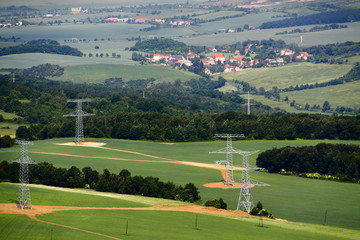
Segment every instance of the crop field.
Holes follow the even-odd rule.
[[[135,65],[139,63],[130,60],[123,56],[120,58],[102,57],[104,58],[96,57],[79,57],[63,55],[52,54],[36,53],[26,53],[24,54],[8,55],[0,57],[0,65],[6,68],[16,68],[21,69],[28,68],[42,64],[46,64],[47,63],[59,65],[63,67],[72,66],[91,64],[130,64]],[[112,52],[109,51],[110,57]]]
[[[267,68],[251,69],[233,73],[222,74],[223,77],[228,80],[238,80],[248,82],[249,84],[258,88],[263,87],[267,90],[271,90],[275,86],[281,89],[282,88],[304,84],[312,84],[324,82],[341,77],[347,73],[354,66],[350,65],[313,64],[311,63],[295,63],[282,66],[283,67]]]
[[[71,238],[82,239],[181,239],[229,239],[240,235],[249,239],[313,239],[317,240],[328,239],[357,239],[360,231],[343,229],[326,226],[263,219],[262,223],[264,227],[259,227],[259,219],[242,215],[227,214],[223,211],[210,210],[206,213],[203,208],[190,204],[167,200],[107,193],[103,194],[98,192],[72,189],[52,188],[34,185],[31,189],[33,210],[16,210],[14,200],[4,198],[4,196],[15,198],[18,184],[11,184],[1,183],[0,209],[5,212],[0,212],[0,236],[10,240],[14,239],[67,239]],[[186,206],[190,211],[184,213],[181,206]],[[5,214],[10,208],[13,214]],[[85,209],[89,206],[93,209]]]
[[[217,182],[222,180],[220,172],[215,169],[204,168],[186,164],[187,162],[210,163],[225,157],[217,154],[209,154],[209,152],[222,148],[227,145],[225,141],[165,144],[154,142],[131,141],[102,139],[89,139],[89,141],[104,142],[108,144],[102,148],[55,145],[54,143],[69,142],[73,139],[54,139],[45,141],[36,141],[34,145],[29,148],[31,158],[37,162],[49,162],[58,167],[67,167],[76,166],[80,168],[90,166],[100,172],[105,168],[116,174],[123,169],[128,169],[133,175],[152,176],[159,177],[161,181],[169,181],[183,185],[192,181],[199,189],[203,201],[221,197],[227,202],[230,209],[236,209],[239,189],[229,189],[207,188],[202,185],[206,183]],[[355,229],[360,229],[356,223],[360,221],[360,217],[353,212],[360,211],[360,207],[357,203],[360,193],[359,184],[354,184],[317,180],[257,172],[250,173],[254,179],[271,184],[271,187],[257,187],[252,190],[255,202],[261,201],[267,209],[273,212],[276,217],[294,221],[322,224],[325,211],[328,211],[327,225]],[[360,141],[339,141],[298,140],[294,141],[234,141],[234,148],[245,150],[258,150],[263,151],[274,147],[314,145],[320,142],[358,144]],[[10,161],[19,157],[19,145],[12,148],[1,150],[2,159]],[[234,156],[234,165],[241,165],[240,157]],[[250,158],[251,165],[255,164],[256,154]],[[185,161],[185,164],[173,161]],[[237,173],[236,178],[241,176]]]
[[[95,65],[84,65],[78,66],[66,67],[63,75],[59,77],[53,77],[52,80],[67,81],[71,81],[75,83],[81,83],[85,82],[90,83],[102,83],[106,78],[120,77],[126,80],[146,79],[151,78],[155,78],[159,82],[170,82],[174,81],[178,79],[183,80],[189,80],[192,78],[198,78],[199,76],[190,72],[183,71],[174,69],[167,67],[151,65],[125,65],[103,64],[97,64]]]
[[[230,44],[237,42],[242,42],[248,40],[260,40],[272,38],[276,40],[280,39],[284,40],[287,44],[295,43],[301,46],[322,45],[332,43],[351,41],[357,41],[360,37],[360,22],[354,22],[352,23],[347,23],[348,28],[342,29],[336,29],[327,31],[313,32],[297,34],[279,35],[274,35],[279,32],[290,31],[298,27],[267,29],[261,30],[259,29],[248,31],[233,33],[221,33],[208,35],[196,36],[181,39],[183,42],[190,45],[207,46],[214,47],[215,45]],[[214,29],[222,29],[226,28],[225,25],[212,28],[210,25],[207,29],[205,24],[204,29],[210,32]],[[239,20],[239,24],[235,23],[233,27],[238,26],[243,27],[244,23]],[[315,26],[313,25],[306,26],[302,26],[301,29],[308,29]],[[303,36],[303,43],[300,42],[300,36]],[[251,22],[246,24],[252,25]],[[197,31],[201,31],[201,29]]]
[[[288,96],[290,101],[294,100],[298,103],[304,105],[307,103],[312,105],[315,104],[322,106],[325,101],[329,101],[333,109],[337,106],[342,106],[354,108],[360,108],[360,82],[358,81],[348,83],[334,86],[330,86],[323,88],[312,89],[306,90],[281,93],[281,98]]]
[[[243,13],[240,11],[219,11],[215,12],[210,12],[206,14],[205,14],[195,17],[201,20],[210,20],[223,17],[227,17],[237,15]]]

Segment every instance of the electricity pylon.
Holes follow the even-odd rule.
[[[33,142],[28,141],[16,140],[16,143],[21,145],[22,149],[21,154],[21,158],[13,161],[16,162],[20,163],[19,180],[18,202],[18,206],[22,209],[26,207],[32,208],[32,204],[30,194],[30,190],[28,185],[29,183],[29,164],[36,164],[28,155],[27,146],[29,145],[33,145]]]
[[[88,116],[92,116],[96,114],[92,114],[86,113],[82,110],[82,103],[85,102],[91,102],[91,99],[70,99],[66,102],[75,102],[77,103],[77,107],[76,111],[70,114],[64,115],[64,117],[77,117],[76,120],[75,140],[75,143],[80,144],[84,141],[83,122],[83,117]]]
[[[259,151],[253,151],[249,152],[243,151],[238,153],[243,156],[242,171],[241,185],[239,197],[237,206],[237,210],[241,210],[250,213],[250,212],[254,205],[251,194],[250,189],[251,188],[255,186],[269,186],[271,185],[254,180],[253,181],[250,177],[250,170],[253,169],[260,169],[262,168],[255,167],[251,167],[249,163],[249,156],[258,152]]]
[[[251,104],[250,101],[252,98],[250,98],[250,93],[248,90],[247,99],[247,103],[242,105],[246,105],[247,107],[247,115],[250,115],[250,108],[251,110],[250,106],[255,104]]]
[[[234,169],[233,162],[233,154],[239,152],[239,150],[234,149],[232,145],[232,138],[237,138],[244,137],[244,135],[242,134],[216,134],[215,137],[222,138],[226,138],[227,140],[227,144],[226,148],[211,152],[209,152],[210,154],[217,153],[226,154],[226,160],[222,160],[216,161],[214,162],[219,165],[224,163],[225,167],[226,179],[224,179],[224,184],[232,184],[234,183],[233,170]]]

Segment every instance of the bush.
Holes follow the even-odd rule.
[[[213,207],[221,209],[227,209],[227,204],[221,197],[218,201],[217,199],[207,201],[206,203],[205,201],[205,206],[209,207]]]

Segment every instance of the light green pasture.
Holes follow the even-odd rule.
[[[257,172],[250,173],[254,179],[271,184],[271,187],[257,187],[252,190],[255,202],[260,201],[277,217],[295,221],[322,224],[325,211],[328,210],[328,225],[355,229],[359,229],[360,216],[354,212],[360,211],[360,206],[356,204],[360,196],[360,185],[356,184],[342,183],[293,177]],[[176,184],[183,185],[192,181],[199,189],[203,201],[221,197],[227,202],[230,209],[236,209],[239,189],[225,189],[206,188],[201,185],[211,182],[218,182],[222,180],[220,173],[216,170],[164,162],[149,162],[109,159],[104,158],[100,156],[119,158],[126,158],[138,160],[164,160],[141,156],[133,153],[125,153],[117,151],[82,147],[69,147],[56,145],[52,143],[72,141],[72,139],[55,139],[44,141],[36,141],[34,145],[29,148],[31,158],[37,162],[47,161],[58,167],[67,167],[76,166],[80,168],[90,166],[100,172],[105,168],[116,174],[123,169],[128,169],[133,175],[152,176],[159,177],[161,181],[172,181]],[[184,161],[212,163],[217,160],[224,160],[227,156],[208,153],[225,147],[226,141],[165,144],[154,142],[115,140],[106,139],[91,139],[87,141],[106,142],[106,147],[131,151],[139,152],[160,157]],[[275,147],[294,146],[315,145],[320,142],[337,143],[359,144],[359,141],[295,140],[297,141],[233,141],[233,148],[252,151],[257,150],[263,151]],[[10,161],[19,157],[19,145],[9,149],[4,149],[0,154],[2,159]],[[93,156],[98,158],[84,158],[72,156],[51,155],[35,153],[34,152],[46,152],[63,153],[77,155]],[[234,156],[234,165],[242,165],[240,156]],[[257,154],[250,157],[250,163],[254,166]],[[236,173],[236,178],[240,178],[240,174]],[[6,152],[10,150],[15,152]]]
[[[354,108],[360,108],[360,81],[352,82],[344,84],[331,86],[320,88],[306,90],[281,93],[281,98],[288,96],[290,101],[294,100],[301,105],[305,106],[306,102],[312,106],[314,104],[322,106],[325,101],[329,101],[333,109],[338,106],[342,106]]]
[[[283,223],[277,223],[264,220],[264,228],[258,227],[258,220],[236,219],[231,219],[223,217],[200,214],[181,212],[155,211],[142,211],[120,210],[116,211],[100,210],[85,210],[81,211],[68,211],[58,212],[41,216],[42,220],[64,224],[69,224],[76,227],[109,235],[124,239],[183,239],[204,239],[213,240],[230,239],[239,236],[248,239],[294,239],[294,237],[298,239],[345,239],[348,237],[356,237],[355,233],[347,233],[345,230],[345,236],[335,232],[332,228],[328,229],[335,235],[328,234],[324,231],[312,231],[321,227],[313,226],[309,226],[309,230],[302,231],[296,230],[296,223],[294,228],[288,224],[289,228],[283,227]],[[126,236],[126,225],[129,227]],[[197,217],[197,228],[195,228],[195,223]]]
[[[172,82],[178,79],[183,80],[189,80],[192,78],[198,78],[199,76],[190,72],[183,71],[175,69],[168,67],[152,65],[125,65],[103,64],[97,64],[95,65],[84,65],[78,66],[66,67],[63,75],[59,77],[53,77],[52,80],[67,81],[71,81],[77,83],[102,83],[106,79],[115,77],[122,78],[125,80],[132,80],[154,78],[160,82]]]
[[[258,88],[263,87],[267,90],[271,90],[273,87],[284,88],[304,84],[312,84],[324,82],[338,78],[346,74],[354,66],[349,65],[311,64],[313,63],[296,63],[292,64],[288,64],[281,67],[250,69],[232,73],[222,74],[223,77],[228,80],[237,80],[247,82],[251,85]]]

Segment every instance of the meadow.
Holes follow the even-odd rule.
[[[115,174],[124,169],[128,169],[133,175],[152,176],[159,177],[161,181],[171,181],[177,184],[184,185],[189,182],[193,182],[199,189],[203,201],[221,197],[227,202],[230,209],[235,209],[240,189],[228,189],[206,188],[203,184],[213,182],[218,182],[222,180],[221,176],[218,170],[173,163],[170,160],[175,160],[206,163],[212,163],[217,160],[224,159],[225,155],[209,154],[209,152],[226,147],[225,141],[165,144],[154,142],[131,141],[104,139],[89,139],[89,141],[105,142],[108,149],[54,145],[54,143],[72,141],[72,139],[53,139],[45,141],[36,141],[34,145],[29,148],[31,158],[37,162],[47,161],[58,167],[67,167],[76,166],[80,168],[89,166],[101,172],[105,167]],[[288,220],[319,224],[323,224],[325,211],[328,212],[327,225],[353,229],[359,229],[358,224],[360,217],[353,213],[360,210],[357,202],[360,196],[360,186],[357,184],[343,183],[286,176],[261,172],[252,172],[251,175],[254,179],[271,184],[271,187],[257,187],[252,190],[255,202],[261,201],[265,207],[274,213],[275,217],[283,218]],[[256,150],[263,151],[274,147],[293,146],[315,145],[320,142],[358,144],[358,141],[295,140],[297,141],[234,141],[234,148],[251,151]],[[9,149],[5,149],[0,152],[2,159],[10,161],[19,157],[19,145]],[[149,156],[145,156],[134,153],[118,151],[123,150],[138,152],[159,157],[162,159]],[[241,157],[234,156],[234,165],[241,165]],[[250,157],[251,164],[255,165],[256,154]],[[235,172],[236,179],[240,177],[240,173]]]
[[[360,231],[343,229],[325,226],[291,222],[287,222],[264,219],[260,222],[258,218],[242,216],[224,216],[191,212],[177,212],[176,206],[180,206],[185,204],[174,201],[140,197],[133,198],[131,202],[120,198],[134,197],[117,194],[109,194],[102,196],[95,196],[93,190],[85,193],[75,189],[68,189],[64,193],[64,189],[58,188],[45,189],[35,184],[31,188],[32,200],[34,205],[33,209],[36,211],[37,205],[58,206],[63,206],[94,207],[120,207],[126,209],[110,209],[74,210],[58,211],[29,218],[23,215],[7,214],[2,214],[0,220],[0,236],[10,240],[15,239],[67,239],[71,238],[82,239],[107,239],[111,238],[124,239],[207,239],[229,239],[240,236],[250,239],[313,239],[317,240],[328,239],[357,239]],[[131,209],[133,207],[143,207],[163,203],[176,207],[170,211]],[[16,195],[17,184],[0,183],[0,188],[3,196]],[[0,203],[13,202],[8,200],[0,196]],[[30,213],[34,210],[22,210],[26,213]],[[103,233],[107,236],[99,236]],[[259,227],[261,222],[263,227]]]
[[[310,89],[306,90],[281,93],[281,98],[288,96],[290,101],[294,100],[298,103],[304,106],[307,103],[312,105],[315,104],[322,106],[325,101],[330,101],[332,108],[336,108],[338,106],[342,106],[354,108],[360,108],[360,82],[358,81],[348,83],[334,86],[329,86],[324,88]]]
[[[168,67],[152,65],[126,65],[104,64],[88,64],[90,65],[85,65],[66,67],[63,75],[59,77],[54,77],[50,79],[61,81],[71,81],[75,83],[102,83],[106,79],[115,77],[122,78],[125,80],[129,80],[144,79],[153,78],[157,80],[157,82],[172,82],[178,79],[184,81],[189,80],[192,78],[198,78],[199,76],[190,72],[183,71],[174,69]]]
[[[329,81],[340,77],[346,74],[353,67],[352,65],[324,64],[314,64],[305,62],[303,63],[294,63],[285,65],[280,67],[251,69],[240,71],[238,72],[222,74],[221,76],[228,80],[236,80],[248,82],[249,84],[258,88],[262,87],[266,90],[271,90],[272,87],[285,88],[292,86],[319,83]]]

